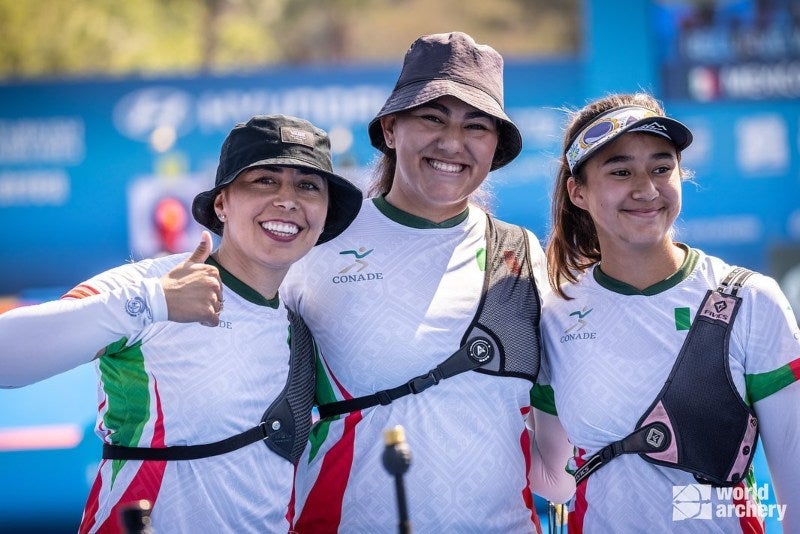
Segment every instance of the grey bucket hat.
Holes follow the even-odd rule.
[[[241,172],[254,167],[271,165],[302,168],[319,174],[327,180],[329,187],[329,204],[325,225],[317,244],[321,244],[339,235],[355,218],[361,208],[363,196],[361,190],[345,178],[333,173],[330,152],[330,140],[326,133],[306,120],[284,115],[256,115],[246,123],[236,124],[223,143],[216,175],[215,187],[194,197],[192,208],[193,217],[201,224],[218,235],[222,234],[223,224],[218,218],[214,209],[214,200],[218,192],[233,181]]]
[[[472,37],[462,32],[453,32],[428,35],[418,38],[410,47],[405,56],[403,67],[393,91],[381,110],[369,124],[368,131],[372,145],[386,154],[392,150],[386,146],[379,118],[384,116],[416,107],[446,95],[454,97],[499,120],[499,131],[498,146],[491,166],[492,170],[502,167],[514,159],[522,150],[522,137],[517,127],[505,113],[503,103],[503,60],[501,55],[488,45],[476,44]]]

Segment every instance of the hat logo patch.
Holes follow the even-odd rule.
[[[642,125],[637,127],[630,130],[630,132],[641,131],[646,131],[654,133],[658,133],[666,136],[667,132],[667,128],[660,123],[656,122],[650,122],[652,123]]]
[[[281,141],[285,143],[299,144],[313,148],[314,146],[314,141],[313,134],[307,131],[292,127],[286,126],[280,127]]]

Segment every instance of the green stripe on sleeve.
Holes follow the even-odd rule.
[[[748,401],[752,404],[771,395],[796,381],[800,380],[800,357],[786,365],[772,371],[756,374],[749,374],[745,375],[746,389]]]
[[[550,385],[545,385],[535,384],[531,391],[530,397],[531,401],[531,406],[552,415],[557,416],[557,412],[554,399],[554,391]]]

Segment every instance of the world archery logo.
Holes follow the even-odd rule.
[[[370,264],[364,259],[371,254],[374,250],[362,246],[355,250],[348,250],[340,251],[339,254],[346,256],[353,255],[353,262],[339,271],[337,275],[332,278],[332,282],[337,284],[378,280],[383,279],[383,273],[375,272],[362,273]]]

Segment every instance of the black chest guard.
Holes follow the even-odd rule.
[[[190,460],[213,456],[233,451],[261,440],[274,452],[292,463],[296,463],[302,453],[310,431],[315,384],[315,345],[309,330],[303,320],[292,311],[287,310],[291,330],[289,374],[284,389],[265,412],[260,423],[247,431],[214,443],[159,448],[129,447],[104,443],[102,455],[104,459],[127,460]]]
[[[525,378],[535,383],[539,371],[541,350],[540,319],[541,304],[534,277],[527,235],[523,228],[488,217],[486,235],[487,244],[485,274],[481,300],[474,318],[464,334],[461,347],[449,357],[427,373],[416,377],[399,386],[360,397],[330,403],[319,406],[320,417],[325,418],[340,415],[378,405],[386,405],[399,398],[411,394],[417,394],[445,379],[470,370],[493,375]]]
[[[603,448],[590,458],[575,474],[577,484],[620,454],[637,453],[648,462],[691,472],[698,482],[722,486],[734,486],[746,476],[753,458],[758,438],[758,423],[753,409],[742,400],[732,380],[729,364],[729,339],[741,302],[738,291],[752,272],[742,268],[735,268],[715,291],[707,292],[665,385],[630,435]]]

